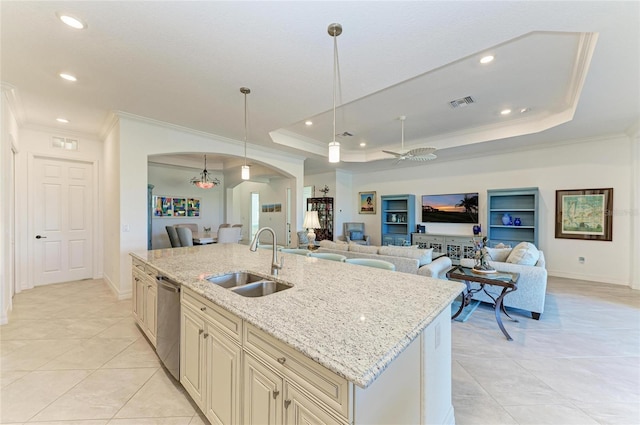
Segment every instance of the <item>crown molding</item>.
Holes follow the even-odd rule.
[[[2,93],[7,100],[8,109],[13,113],[19,127],[23,127],[26,121],[25,109],[24,108],[17,87],[9,83],[0,81],[0,88]]]

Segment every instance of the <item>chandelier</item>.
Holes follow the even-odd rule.
[[[200,188],[205,189],[210,189],[220,184],[220,181],[214,177],[210,177],[206,167],[206,155],[204,155],[204,168],[201,173],[199,177],[193,177],[190,181],[190,183]]]

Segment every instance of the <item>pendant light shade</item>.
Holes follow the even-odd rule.
[[[336,134],[336,93],[337,87],[338,65],[338,57],[337,38],[342,32],[342,26],[338,23],[333,23],[329,25],[328,30],[329,35],[333,37],[334,43],[334,54],[333,77],[333,125],[332,142],[330,142],[328,147],[329,149],[328,159],[330,163],[336,163],[340,162],[340,143],[335,140]]]
[[[190,182],[197,187],[204,189],[210,189],[220,184],[220,182],[216,177],[211,178],[207,169],[206,160],[206,155],[204,155],[204,168],[199,177],[193,177]]]
[[[248,121],[247,102],[247,96],[250,92],[250,89],[246,87],[241,87],[240,92],[244,94],[244,126],[245,130],[244,143],[244,164],[241,168],[241,176],[242,180],[250,180],[250,166],[247,165],[247,156],[246,152],[247,146]]]

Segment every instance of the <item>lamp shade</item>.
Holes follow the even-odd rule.
[[[244,180],[249,180],[250,178],[250,167],[247,165],[243,165],[241,168],[241,178]]]
[[[304,218],[303,227],[308,229],[311,228],[311,229],[320,228],[320,225],[317,211],[307,211]]]
[[[336,163],[340,162],[340,146],[339,142],[335,141],[329,143],[329,153],[328,158],[330,163]]]

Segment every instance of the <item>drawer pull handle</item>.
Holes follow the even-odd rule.
[[[286,400],[285,399],[284,404],[285,409],[288,408],[291,403],[291,400]]]
[[[276,390],[274,391],[273,392],[273,398],[276,399],[280,392],[281,391]]]
[[[204,333],[203,337],[206,339],[209,335],[208,333]]]
[[[201,307],[200,310],[204,312],[205,310],[206,312],[206,307]]]
[[[200,335],[205,331],[203,329],[199,329],[199,335]]]
[[[285,357],[281,357],[276,360],[281,364],[284,365],[286,361],[286,358]]]

